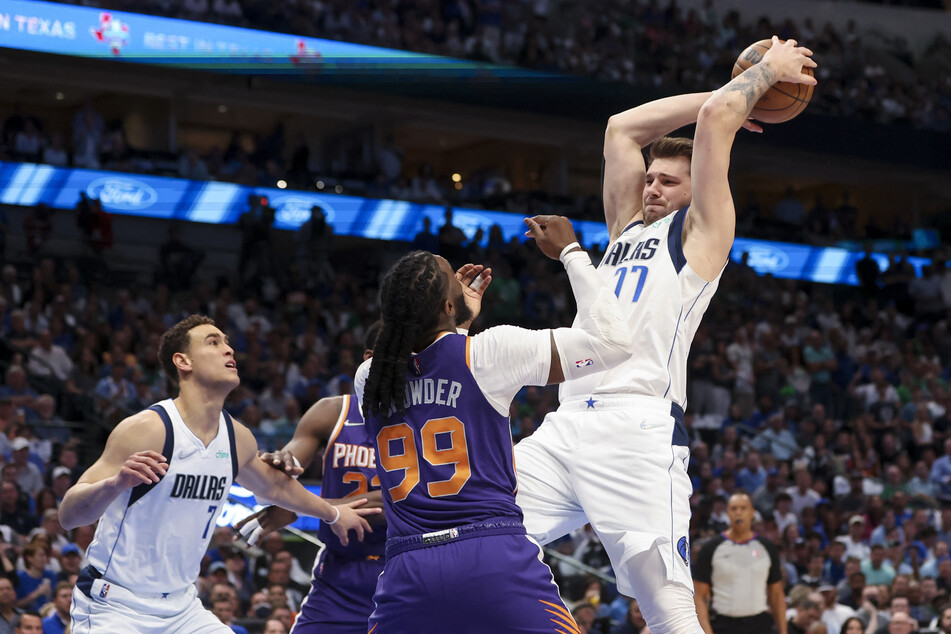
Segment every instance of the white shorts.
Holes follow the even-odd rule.
[[[516,445],[515,456],[518,479],[517,501],[524,513],[524,523],[530,535],[544,545],[589,522],[600,538],[617,576],[619,591],[628,596],[635,596],[628,563],[632,557],[650,550],[656,544],[665,565],[667,579],[693,589],[689,566],[689,533],[691,482],[687,474],[689,443],[679,407],[668,400],[654,397],[626,395],[585,400],[575,399],[563,403],[556,412],[550,413],[536,432]]]
[[[201,605],[194,585],[165,597],[144,597],[103,579],[97,579],[92,582],[89,597],[80,589],[79,584],[74,588],[70,613],[72,634],[115,634],[120,632],[127,634],[233,634],[232,630]]]

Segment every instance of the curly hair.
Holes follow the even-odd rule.
[[[384,277],[380,292],[381,315],[383,324],[373,349],[374,353],[364,391],[363,405],[365,419],[371,414],[386,415],[394,405],[400,414],[404,413],[404,393],[409,360],[418,334],[433,330],[438,323],[441,306],[448,292],[448,280],[433,254],[423,251],[415,251],[400,258]]]

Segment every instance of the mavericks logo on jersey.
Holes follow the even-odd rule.
[[[229,452],[219,450],[215,455],[215,458],[220,459],[225,459],[230,458],[230,456]]]
[[[659,238],[651,238],[635,244],[616,242],[604,260],[606,264],[613,267],[621,263],[633,260],[647,260],[652,258],[655,254],[660,242]]]
[[[225,497],[228,478],[224,476],[203,475],[199,476],[188,474],[176,474],[175,479],[170,497],[174,498],[204,500],[221,500]]]

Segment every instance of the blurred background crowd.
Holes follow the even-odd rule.
[[[89,527],[63,532],[54,512],[65,491],[101,451],[105,437],[118,420],[169,395],[155,355],[161,332],[190,313],[207,313],[230,336],[243,382],[228,398],[227,409],[253,430],[262,449],[280,448],[291,436],[302,412],[320,397],[349,393],[367,329],[376,319],[379,277],[396,256],[413,247],[440,253],[456,266],[469,261],[491,265],[494,274],[476,330],[503,323],[538,328],[571,324],[574,302],[562,269],[529,244],[505,240],[496,228],[474,236],[454,225],[450,211],[438,225],[421,219],[411,244],[337,236],[321,208],[295,233],[274,228],[274,208],[253,197],[236,225],[210,226],[113,216],[96,197],[81,196],[73,210],[0,205],[0,634],[18,610],[41,609],[52,629],[67,622],[68,594],[93,533]],[[726,500],[736,490],[750,491],[757,513],[755,530],[778,545],[790,607],[822,586],[825,605],[799,611],[797,627],[836,634],[849,614],[882,628],[899,611],[938,629],[942,607],[951,601],[951,269],[941,248],[919,253],[931,258],[919,276],[899,248],[883,269],[869,254],[857,263],[858,287],[758,276],[745,260],[730,264],[692,347],[688,377],[694,548],[727,526]],[[740,48],[773,32],[810,42],[819,57],[821,89],[808,112],[875,122],[884,130],[948,130],[951,93],[947,36],[912,42],[863,27],[742,16],[708,2],[698,9],[652,3],[467,0],[392,2],[209,0],[127,2],[81,3],[456,56],[679,91],[709,89],[721,83]],[[596,184],[581,192],[522,187],[497,156],[457,181],[386,133],[356,134],[316,147],[307,136],[279,123],[257,135],[219,125],[210,143],[133,147],[128,135],[141,103],[106,110],[91,97],[48,117],[12,101],[4,104],[0,159],[267,185],[286,179],[285,186],[427,202],[478,205],[525,214],[559,212],[578,219],[602,219]],[[234,631],[285,633],[308,587],[313,548],[299,540],[272,535],[260,549],[235,548],[229,527],[218,527],[202,569],[200,597]],[[818,192],[801,190],[780,169],[767,180],[776,194],[766,201],[751,195],[738,198],[738,235],[820,244],[881,239],[904,243],[924,224],[918,213],[877,214],[855,198],[863,187],[843,176]],[[630,634],[645,628],[635,600],[619,595],[611,583],[550,557],[555,576],[583,631]],[[530,435],[558,402],[554,388],[526,388],[510,407],[514,440]],[[610,564],[593,531],[580,530],[551,547],[610,576]],[[925,15],[941,15],[935,2],[908,2]],[[319,481],[321,460],[303,478]],[[902,194],[914,208],[917,191]]]

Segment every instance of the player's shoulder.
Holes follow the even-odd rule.
[[[128,434],[132,433],[143,434],[162,432],[163,436],[165,427],[162,418],[159,413],[152,409],[146,409],[129,416],[118,423],[112,433]]]
[[[133,451],[152,449],[158,451],[162,450],[165,440],[166,432],[164,423],[159,413],[150,409],[146,409],[132,415],[119,422],[110,434],[110,442],[122,444],[123,446],[134,447]]]
[[[308,408],[298,423],[296,434],[307,434],[324,440],[328,438],[349,398],[345,396],[331,396],[320,399]]]

